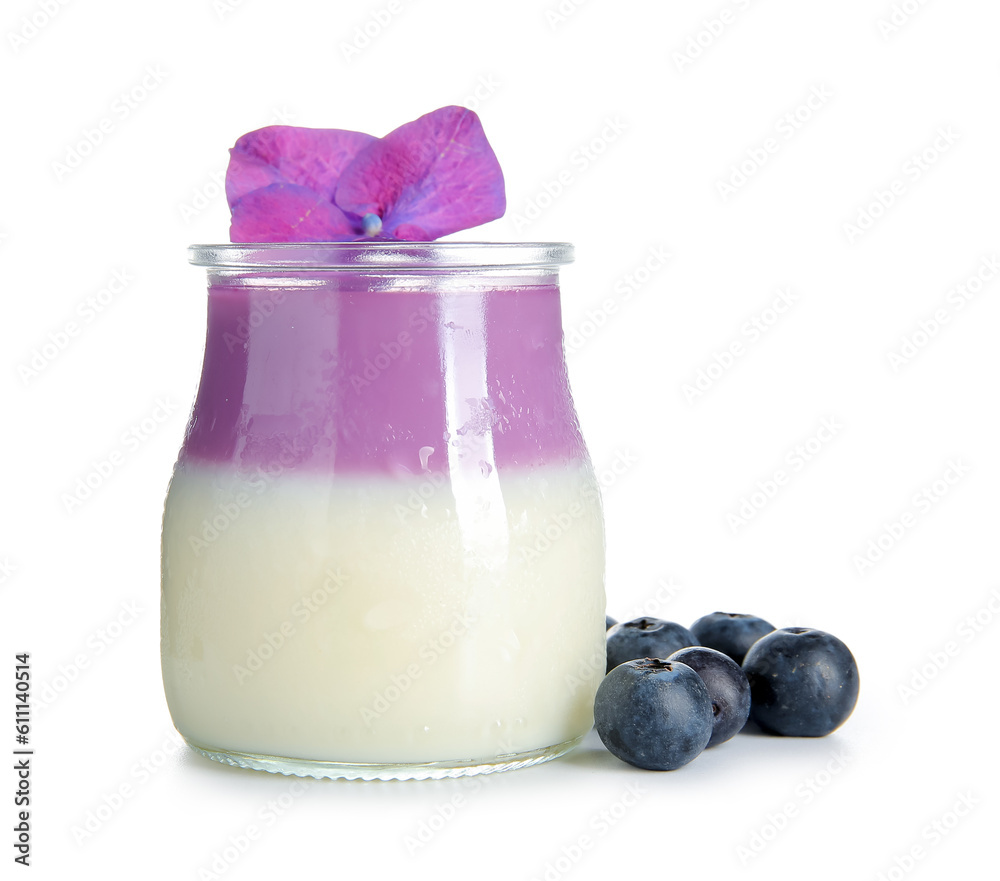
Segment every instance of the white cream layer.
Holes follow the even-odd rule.
[[[176,728],[198,746],[290,758],[351,763],[404,763],[475,760],[546,747],[583,735],[592,725],[593,698],[604,671],[604,534],[597,485],[589,468],[572,467],[484,473],[484,481],[467,480],[456,490],[444,475],[430,472],[405,479],[258,474],[237,476],[221,465],[183,465],[173,475],[164,516],[162,604],[162,677]]]

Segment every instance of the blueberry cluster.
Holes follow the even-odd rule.
[[[595,724],[603,743],[615,756],[637,767],[653,770],[672,770],[687,764],[706,748],[727,741],[743,729],[749,717],[767,733],[794,736],[825,736],[848,719],[858,699],[859,681],[856,661],[844,642],[827,632],[801,627],[778,629],[758,616],[717,612],[699,618],[689,629],[677,623],[647,616],[620,623],[607,616],[607,674],[596,692]]]

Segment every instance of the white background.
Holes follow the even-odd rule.
[[[12,713],[14,651],[31,651],[36,692],[50,700],[34,709],[33,876],[179,879],[296,877],[531,878],[708,877],[931,878],[974,875],[998,822],[995,751],[998,578],[998,280],[988,277],[966,301],[956,288],[1000,255],[997,6],[987,0],[906,0],[888,30],[892,0],[628,2],[406,0],[354,3],[182,0],[173,3],[9,1],[0,16],[3,132],[0,258],[3,262],[3,519],[0,541],[4,713]],[[613,759],[593,736],[575,754],[540,767],[472,781],[383,784],[319,782],[298,794],[292,779],[218,766],[174,745],[158,665],[158,537],[162,500],[198,380],[204,335],[204,275],[185,262],[188,243],[226,240],[229,215],[218,185],[229,147],[242,132],[276,121],[383,133],[436,107],[465,102],[479,111],[508,180],[508,216],[460,238],[572,240],[579,260],[563,272],[565,328],[583,340],[568,356],[578,411],[596,466],[635,459],[606,489],[609,612],[623,619],[646,611],[687,624],[710,610],[757,612],[779,626],[805,624],[837,633],[857,654],[862,694],[854,717],[830,738],[796,740],[744,735],[675,773],[642,773]],[[92,497],[68,512],[64,494],[113,453],[119,463]],[[621,285],[644,264],[654,246],[672,256],[626,299]],[[3,860],[10,866],[14,805],[0,796]],[[86,311],[117,271],[130,279],[97,314]],[[356,35],[379,11],[388,24],[366,45]],[[781,468],[788,478],[770,497],[753,494]],[[794,301],[782,316],[765,312],[780,288]],[[261,833],[239,857],[230,844],[253,826]],[[727,369],[712,364],[733,342],[744,345]],[[13,749],[12,720],[0,725],[0,747]],[[865,565],[865,549],[882,537],[882,558]],[[769,327],[756,341],[745,324],[756,315]],[[105,134],[93,149],[85,137],[105,120]],[[750,174],[741,186],[731,166],[746,162]],[[71,321],[79,333],[52,349]],[[685,395],[702,370],[705,392]],[[774,138],[763,165],[751,157]]]

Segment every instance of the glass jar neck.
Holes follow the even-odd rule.
[[[565,243],[412,242],[367,240],[335,243],[260,243],[193,245],[189,248],[189,260],[194,264],[222,271],[246,271],[250,270],[308,272],[355,272],[361,270],[412,273],[423,270],[438,272],[458,271],[487,273],[493,270],[554,268],[573,261],[573,246]]]

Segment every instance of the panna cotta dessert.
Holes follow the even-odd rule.
[[[592,726],[594,697],[605,670],[604,530],[598,487],[572,404],[565,365],[557,271],[572,255],[568,245],[358,243],[195,246],[191,261],[209,268],[208,332],[200,387],[168,493],[163,524],[161,628],[163,683],[174,724],[191,745],[214,759],[287,773],[373,778],[442,776],[520,766],[560,755]]]

